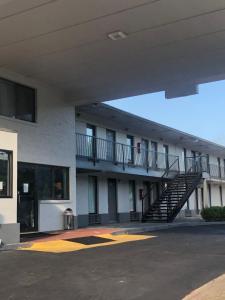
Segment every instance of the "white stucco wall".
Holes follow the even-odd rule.
[[[219,185],[217,184],[211,184],[211,200],[212,206],[221,206],[220,193],[219,189]]]
[[[70,167],[70,199],[67,201],[50,200],[39,202],[39,230],[54,230],[62,228],[62,213],[66,207],[71,207],[76,214],[76,206],[75,201],[76,193],[75,142],[75,110],[73,106],[67,103],[63,94],[55,88],[49,87],[31,79],[26,78],[22,76],[8,72],[4,70],[0,70],[0,77],[8,79],[37,89],[37,122],[33,123],[12,119],[0,116],[0,126],[18,132],[18,161]]]
[[[17,223],[17,133],[2,131],[0,128],[0,148],[1,150],[5,150],[12,151],[13,155],[12,178],[12,198],[0,198],[0,224],[4,224]]]

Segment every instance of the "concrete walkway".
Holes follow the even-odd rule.
[[[135,234],[154,231],[163,230],[171,228],[183,227],[190,226],[197,226],[202,225],[200,226],[219,224],[225,224],[225,222],[206,222],[199,218],[190,218],[186,219],[179,219],[172,223],[143,223],[139,222],[119,223],[109,225],[88,227],[86,228],[72,230],[66,231],[50,232],[46,237],[36,237],[26,240],[30,242],[37,241],[45,241],[74,238],[92,236],[106,234],[118,235],[131,234]]]
[[[39,235],[35,236],[35,233],[33,236],[26,239],[26,237],[22,239],[21,243],[31,244],[35,242],[45,242],[57,240],[65,240],[75,238],[108,234],[116,235],[133,234],[143,233],[169,229],[171,228],[201,226],[225,224],[225,222],[206,222],[199,218],[189,218],[187,219],[179,219],[172,223],[143,223],[139,222],[121,223],[114,224],[102,226],[97,226],[65,231],[50,232],[43,235]],[[2,248],[0,250],[14,249],[21,244],[17,245],[6,245]]]
[[[116,228],[114,229],[116,230],[111,233],[115,235],[122,234],[133,234],[163,230],[172,228],[192,226],[198,226],[219,225],[224,225],[225,223],[225,222],[206,222],[203,220],[199,218],[191,218],[191,217],[187,219],[180,219],[176,220],[172,223],[146,223],[134,222],[119,224],[111,225],[111,228]]]

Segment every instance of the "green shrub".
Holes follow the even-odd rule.
[[[225,207],[221,207],[215,206],[213,207],[205,208],[201,211],[201,215],[204,220],[207,221],[225,221]]]

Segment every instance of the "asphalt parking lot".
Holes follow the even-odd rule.
[[[209,281],[225,273],[225,225],[186,227],[148,233],[156,236],[156,238],[84,250],[66,253],[49,253],[26,251],[0,251],[0,299],[7,300],[48,300],[92,299],[113,300],[140,299],[163,300],[170,300],[183,299],[188,293]]]

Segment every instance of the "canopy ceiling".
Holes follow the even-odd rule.
[[[225,78],[225,0],[106,0],[0,0],[0,68],[5,68],[42,81],[62,89],[74,103],[81,104],[109,100],[152,92],[165,91],[168,98],[197,93],[197,84]],[[119,31],[125,34],[125,39],[111,40],[107,34]]]

